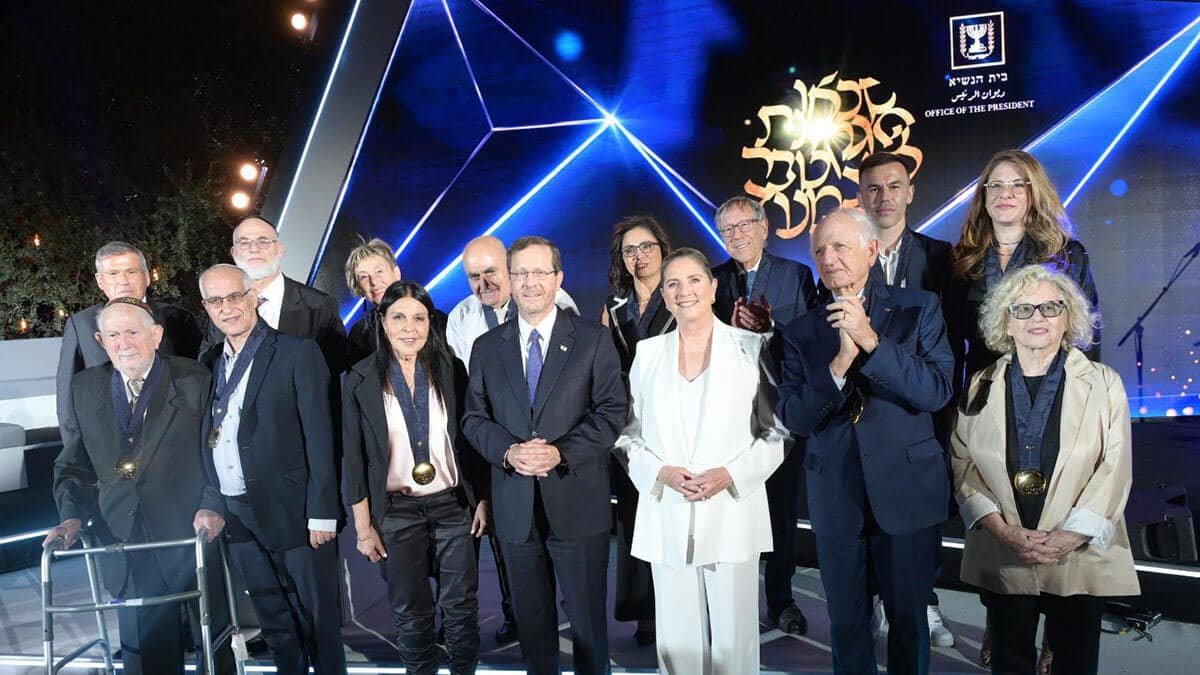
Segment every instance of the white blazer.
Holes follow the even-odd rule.
[[[631,399],[629,423],[614,450],[640,494],[634,529],[632,555],[645,561],[673,566],[755,561],[760,553],[773,550],[765,481],[783,461],[787,431],[774,412],[777,394],[763,335],[737,329],[714,319],[710,364],[694,449],[688,448],[678,404],[678,332],[673,332],[640,340],[630,375]],[[663,465],[680,466],[696,472],[724,466],[734,482],[731,487],[706,501],[688,503],[680,493],[658,481],[658,474]],[[692,555],[688,558],[689,530],[694,532]]]

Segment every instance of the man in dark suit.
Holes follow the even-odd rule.
[[[156,353],[164,333],[148,305],[127,296],[111,300],[97,313],[98,337],[111,361],[83,370],[72,379],[61,423],[64,447],[55,463],[54,494],[62,521],[46,538],[44,546],[61,537],[66,547],[72,546],[84,522],[94,520],[92,531],[103,545],[116,541],[135,543],[192,538],[194,519],[215,497],[204,492],[205,482],[198,448],[201,423],[211,375],[193,360]],[[122,659],[126,672],[154,674],[183,672],[180,603],[118,609]],[[103,556],[99,559],[106,587],[118,598],[157,596],[196,590],[194,548],[182,547]],[[214,636],[228,621],[219,575],[209,575],[209,604]],[[187,603],[196,646],[200,644],[198,607],[194,601]],[[219,651],[222,672],[233,671],[232,654],[226,648]]]
[[[163,337],[157,351],[164,355],[177,355],[193,359],[197,357],[203,334],[195,317],[182,308],[147,297],[150,275],[144,256],[138,249],[124,242],[114,241],[106,244],[98,250],[95,257],[96,281],[108,301],[121,297],[131,297],[148,303],[154,313],[156,323],[163,328]],[[56,379],[57,407],[60,423],[68,415],[69,389],[73,376],[80,371],[108,362],[108,356],[102,345],[93,337],[97,332],[96,318],[105,303],[99,303],[73,314],[66,320]]]
[[[907,207],[912,201],[915,191],[910,179],[915,163],[909,157],[887,152],[877,152],[862,160],[859,169],[859,202],[877,229],[880,249],[877,264],[872,267],[872,275],[880,278],[886,285],[926,290],[940,297],[950,278],[952,247],[950,243],[924,235],[907,227],[906,218]]]
[[[949,488],[944,449],[935,437],[932,413],[946,404],[952,395],[950,375],[954,363],[937,297],[924,291],[891,287],[868,280],[879,249],[872,222],[858,209],[842,208],[826,216],[812,231],[813,254],[824,286],[832,291],[823,308],[793,322],[784,332],[785,349],[778,412],[791,433],[808,439],[805,461],[809,505],[830,619],[835,673],[877,673],[870,623],[871,609],[868,569],[873,569],[890,626],[888,648],[888,673],[927,673],[930,645],[925,603],[933,585],[939,525],[946,519]]]
[[[871,279],[885,285],[926,290],[942,298],[943,290],[950,281],[952,246],[947,242],[924,235],[908,228],[906,222],[906,212],[915,192],[909,175],[915,170],[915,162],[907,156],[886,152],[877,152],[863,159],[859,167],[859,202],[876,228],[880,250],[877,264],[871,268]],[[954,636],[944,621],[936,594],[931,592],[928,602],[927,615],[933,646],[948,647],[954,646]],[[953,406],[949,405],[935,415],[939,438],[947,448],[953,418]],[[874,623],[880,633],[887,624],[880,616]],[[940,566],[940,540],[936,556]]]
[[[733,326],[756,332],[775,332],[767,346],[776,365],[782,358],[781,330],[797,317],[806,314],[815,304],[816,289],[811,270],[801,263],[770,254],[765,249],[769,234],[769,225],[761,203],[743,196],[736,196],[723,203],[716,212],[715,223],[731,257],[712,270],[718,282],[714,312],[719,319]],[[770,623],[787,633],[804,634],[807,630],[807,619],[794,601],[792,585],[797,553],[796,523],[798,519],[801,487],[800,460],[804,450],[791,442],[783,462],[766,482],[772,529],[773,551],[768,554],[764,572],[764,590]]]
[[[260,217],[251,217],[243,220],[234,230],[230,254],[236,265],[249,274],[260,303],[258,313],[266,324],[281,333],[316,340],[329,370],[335,376],[346,370],[349,349],[345,327],[340,318],[336,301],[328,294],[284,276],[280,269],[286,248],[272,224]],[[211,324],[201,352],[206,352],[212,345],[223,341],[224,337],[217,326]],[[340,398],[335,391],[330,401],[340,410]]]
[[[586,674],[608,673],[606,577],[611,509],[609,498],[609,453],[626,420],[627,404],[618,355],[606,328],[556,308],[554,300],[563,278],[560,252],[549,240],[527,236],[512,243],[507,262],[519,319],[505,322],[474,341],[463,435],[492,466],[492,492],[496,531],[504,551],[522,651],[529,674],[559,673],[559,649],[554,578],[560,582],[572,631],[575,673]]]
[[[214,371],[213,386],[201,431],[205,441],[204,464],[210,486],[224,497],[209,526],[214,532],[224,526],[234,567],[243,579],[279,673],[305,673],[311,663],[317,673],[344,673],[335,536],[340,510],[334,448],[334,426],[328,398],[330,375],[314,341],[283,334],[266,325],[255,312],[259,300],[246,272],[231,265],[215,265],[199,278],[203,301],[211,321],[226,337],[203,354],[200,362]]]

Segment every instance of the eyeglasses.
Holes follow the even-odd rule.
[[[659,243],[655,241],[647,241],[640,244],[626,246],[621,249],[622,256],[627,259],[631,259],[636,258],[639,253],[648,255],[658,247]]]
[[[1011,316],[1016,319],[1021,320],[1025,320],[1031,318],[1036,310],[1045,318],[1052,318],[1060,316],[1066,309],[1066,302],[1059,300],[1052,300],[1040,304],[1022,303],[1011,304],[1008,309]]]
[[[240,238],[235,241],[235,246],[240,250],[250,250],[252,246],[256,246],[261,249],[263,249],[279,241],[278,238],[259,237],[254,239],[246,238]]]
[[[1008,181],[992,181],[984,183],[984,187],[987,192],[994,195],[1003,194],[1011,191],[1014,193],[1023,192],[1031,185],[1031,181],[1023,179],[1015,179]]]
[[[735,229],[739,232],[744,234],[749,232],[753,226],[760,222],[758,218],[749,218],[733,224],[718,228],[718,232],[722,238],[729,239],[733,234]]]
[[[518,282],[522,282],[528,279],[534,282],[540,282],[552,275],[556,274],[559,270],[531,270],[527,271],[509,271],[510,278]]]
[[[202,299],[202,304],[211,309],[218,309],[223,306],[226,302],[233,304],[245,297],[252,289],[248,289],[244,291],[232,293],[225,296],[216,296]]]

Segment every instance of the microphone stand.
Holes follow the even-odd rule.
[[[1126,332],[1118,343],[1118,347],[1123,346],[1132,335],[1134,339],[1137,379],[1137,390],[1139,402],[1143,399],[1143,368],[1144,360],[1143,345],[1144,321],[1191,263],[1200,255],[1200,242],[1197,242],[1193,247],[1183,254],[1174,271],[1164,286],[1143,313],[1137,317],[1134,323]],[[1199,341],[1192,346],[1200,345]]]

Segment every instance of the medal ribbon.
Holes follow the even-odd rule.
[[[1031,470],[1041,472],[1041,449],[1045,430],[1055,399],[1064,379],[1065,371],[1065,352],[1060,350],[1037,391],[1036,398],[1032,400],[1024,380],[1019,360],[1014,353],[1009,383],[1014,405],[1014,415],[1019,445],[1019,471]]]
[[[393,358],[389,370],[389,380],[404,416],[414,462],[414,466],[430,462],[430,451],[428,446],[429,432],[429,384],[427,374],[419,358],[415,364],[414,381],[414,391],[410,391],[407,385],[399,362]]]
[[[162,366],[156,353],[149,374],[137,399],[136,406],[132,410],[125,392],[125,387],[121,373],[114,367],[111,378],[112,402],[121,439],[122,446],[127,454],[132,453],[140,439],[145,416],[152,398],[161,379]]]
[[[214,431],[219,429],[228,410],[228,404],[239,383],[245,376],[258,348],[262,343],[266,335],[265,322],[259,320],[242,349],[235,357],[235,361],[232,371],[226,376],[226,360],[223,353],[218,360],[214,381],[213,421],[211,426]]]

